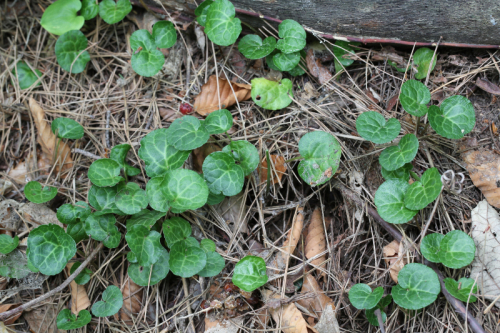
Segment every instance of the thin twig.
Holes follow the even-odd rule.
[[[74,153],[78,153],[90,158],[96,159],[100,159],[103,158],[99,156],[92,153],[86,151],[82,149],[76,148],[75,148],[71,151]]]
[[[374,312],[375,316],[376,315],[379,325],[381,333],[385,333],[385,329],[384,324],[381,313],[380,309],[376,309]]]
[[[191,305],[188,299],[189,297],[189,292],[186,278],[183,277],[182,279],[184,292],[186,300],[187,308],[187,313],[188,311],[190,325],[193,333],[197,332],[196,331],[193,320],[191,315],[192,313],[191,309]]]

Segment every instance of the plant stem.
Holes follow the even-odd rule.
[[[418,135],[419,134],[420,118],[422,117],[417,117],[417,121],[415,131],[415,135]]]
[[[421,180],[419,176],[413,171],[410,171],[410,174],[412,177],[413,178],[418,181],[419,181]]]
[[[285,161],[284,163],[287,163],[298,160],[302,160],[303,158],[302,156],[298,156],[294,158],[292,158],[290,159]]]
[[[380,309],[376,309],[374,312],[375,316],[376,315],[379,325],[381,333],[385,333],[385,329],[384,324],[381,313]]]

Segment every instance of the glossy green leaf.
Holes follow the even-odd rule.
[[[206,252],[206,256],[207,258],[205,267],[199,272],[197,274],[202,277],[212,277],[217,275],[221,273],[225,266],[225,261],[223,257],[219,254],[216,252]]]
[[[142,225],[150,229],[158,220],[166,215],[165,212],[161,212],[153,210],[144,209],[139,212],[133,215],[127,220],[126,225],[128,231],[132,226],[137,225]]]
[[[127,260],[131,263],[137,263],[138,261],[136,254],[133,252],[131,251],[127,253]]]
[[[404,223],[409,221],[416,215],[418,211],[410,210],[405,207],[404,196],[409,186],[408,182],[398,179],[392,179],[384,182],[377,190],[375,194],[375,203],[378,212],[383,219],[389,223],[398,224]]]
[[[265,261],[261,257],[253,256],[246,256],[236,264],[234,270],[232,280],[233,284],[243,290],[247,292],[251,292],[258,288],[262,286],[268,281],[268,277],[266,273],[266,266]]]
[[[187,237],[184,241],[186,247],[194,247],[201,248],[200,244],[196,238],[192,237]]]
[[[131,4],[129,0],[119,0],[115,2],[114,0],[103,0],[99,5],[99,15],[105,22],[109,24],[113,24],[117,23],[123,19],[127,14],[131,12],[132,8]]]
[[[446,234],[440,243],[439,258],[442,264],[450,268],[456,269],[464,267],[470,264],[474,259],[476,247],[473,239],[464,232],[459,230],[453,230]]]
[[[418,66],[417,68],[418,72],[414,74],[416,79],[426,79],[428,72],[432,72],[436,64],[437,60],[437,53],[435,56],[433,50],[424,47],[419,49],[414,53],[413,57],[414,63]]]
[[[42,72],[37,69],[36,68],[34,73],[29,66],[24,62],[18,62],[14,68],[13,67],[12,73],[17,76],[17,78],[20,89],[28,89],[42,76]],[[39,81],[36,85],[37,86],[41,85]]]
[[[287,54],[299,51],[303,49],[306,45],[306,33],[303,27],[299,23],[295,21],[290,19],[286,19],[281,22],[278,28],[280,38],[277,43],[277,48],[283,53]]]
[[[93,185],[90,189],[88,193],[88,200],[91,206],[95,208],[99,212],[93,213],[100,215],[104,214],[108,214],[127,215],[117,208],[115,201],[116,194],[125,186],[125,182],[121,182],[116,185],[111,187],[100,187]]]
[[[177,241],[171,248],[169,265],[170,263],[170,270],[176,275],[182,277],[190,277],[194,275],[199,273],[205,266],[207,261],[207,255],[201,248],[192,246],[187,246],[186,241]]]
[[[44,186],[42,189],[42,185],[36,181],[30,181],[25,185],[24,192],[25,195],[28,200],[34,203],[39,204],[47,202],[53,199],[57,194],[57,188],[48,186]]]
[[[361,137],[377,144],[381,144],[390,142],[398,136],[401,129],[401,125],[397,119],[391,118],[386,121],[383,115],[374,111],[368,111],[370,112],[365,112],[358,116],[356,123],[356,129]]]
[[[78,316],[74,315],[70,309],[64,309],[59,312],[56,321],[58,330],[71,330],[80,328],[86,326],[91,320],[91,315],[89,311],[84,309],[79,311]]]
[[[375,308],[381,299],[383,295],[384,291],[383,287],[377,287],[372,291],[371,287],[366,284],[359,283],[350,288],[348,297],[352,305],[358,309],[371,309]]]
[[[55,52],[58,64],[65,70],[75,74],[83,72],[87,63],[90,61],[90,57],[89,53],[86,49],[88,45],[87,39],[81,31],[77,30],[71,30],[60,36],[56,42],[55,47]]]
[[[166,277],[170,269],[169,264],[170,256],[166,249],[165,250],[162,246],[160,250],[160,255],[158,260],[155,264],[148,266],[141,266],[140,264],[136,263],[131,264],[128,269],[128,273],[130,277],[134,282],[140,286],[148,286],[154,285],[158,283]]]
[[[392,296],[396,304],[405,309],[412,310],[417,310],[427,306],[434,302],[441,290],[439,280],[437,274],[430,268],[422,264],[416,263],[411,263],[404,266],[398,274],[398,284],[392,288]]]
[[[410,176],[410,172],[413,168],[413,166],[411,163],[407,163],[401,167],[397,169],[392,171],[388,171],[382,167],[381,168],[381,173],[385,180],[396,179],[404,180],[405,182],[409,181]]]
[[[91,209],[87,203],[82,201],[80,201],[75,203],[75,205],[69,204],[65,204],[57,209],[57,217],[60,222],[66,224],[75,224],[86,220],[86,219],[91,213]]]
[[[132,56],[131,62],[133,70],[138,74],[145,77],[151,77],[157,74],[162,68],[165,62],[165,58],[162,52],[156,49],[150,51],[144,50],[139,51],[138,53],[134,53]]]
[[[456,95],[448,98],[443,101],[440,107],[432,106],[429,109],[429,113],[428,117],[431,127],[440,135],[449,139],[459,139],[470,132],[471,132],[475,125],[475,112],[472,104],[465,96]]]
[[[435,263],[440,263],[439,253],[440,249],[440,244],[444,237],[444,235],[438,233],[434,233],[428,235],[423,238],[420,246],[420,250],[423,256],[428,260]]]
[[[94,304],[91,309],[93,315],[97,317],[104,317],[111,316],[117,313],[123,305],[123,296],[120,290],[117,286],[111,285],[110,284],[102,294],[102,301],[99,301]]]
[[[96,215],[96,213],[93,213],[86,219],[84,227],[87,235],[94,239],[98,241],[102,241],[104,245],[108,248],[115,248],[118,246],[121,239],[121,235],[118,229],[115,224],[117,219],[111,214]]]
[[[82,3],[78,0],[58,0],[46,8],[42,16],[40,23],[44,29],[55,35],[62,35],[71,30],[79,30],[84,24],[85,18],[77,15],[78,11],[82,8]]]
[[[291,97],[293,97],[292,82],[288,79],[283,79],[279,82],[268,80],[264,78],[256,78],[251,81],[252,86],[251,95],[254,102],[259,106],[265,109],[272,110],[278,110],[287,107],[292,101]]]
[[[211,192],[218,194],[223,194],[227,196],[232,196],[238,194],[243,188],[245,174],[243,168],[237,164],[235,159],[228,153],[220,151],[222,152],[214,152],[206,157],[202,165],[203,175]]]
[[[286,54],[281,52],[276,53],[273,57],[273,62],[276,67],[281,71],[289,71],[296,67],[299,64],[300,60],[300,54],[298,51],[296,52]]]
[[[206,23],[206,18],[209,6],[215,1],[212,0],[206,0],[199,4],[198,6],[195,10],[194,14],[196,15],[196,19],[199,24],[204,27],[205,27]]]
[[[15,249],[16,249],[19,243],[19,239],[17,235],[13,238],[10,236],[6,234],[0,234],[0,253],[3,254],[7,254],[11,252]]]
[[[221,46],[228,46],[232,44],[236,41],[242,30],[240,18],[235,18],[235,9],[233,4],[227,0],[216,0],[208,7],[206,17],[205,32],[210,40],[214,43]]]
[[[89,269],[88,268],[84,268],[77,276],[74,280],[78,285],[84,285],[90,281],[91,276],[93,272]],[[70,271],[70,275],[74,273],[75,272],[77,268],[81,266],[81,262],[75,262],[71,267]]]
[[[216,251],[216,247],[215,242],[210,239],[202,239],[200,243],[200,248],[202,249],[207,253]]]
[[[140,49],[147,51],[152,51],[157,49],[154,38],[153,37],[148,30],[144,29],[142,29],[134,31],[130,37],[130,46],[133,52],[137,52]]]
[[[302,62],[298,62],[300,63],[291,70],[287,72],[290,74],[290,75],[295,77],[298,76],[305,74],[305,72],[303,68],[308,68],[304,65],[301,66]]]
[[[168,129],[169,144],[172,144],[177,150],[191,150],[200,147],[207,142],[210,136],[209,132],[205,128],[200,120],[193,116],[184,116],[175,120]]]
[[[157,262],[161,254],[162,247],[160,241],[161,236],[158,232],[149,230],[149,228],[142,225],[136,224],[128,229],[125,238],[130,248],[136,256],[138,264],[142,266],[150,266]]]
[[[138,213],[144,209],[148,206],[148,200],[146,192],[136,183],[129,182],[118,192],[116,196],[115,201],[117,208],[125,213],[130,215]]]
[[[114,146],[111,150],[110,155],[110,159],[116,161],[128,176],[135,176],[139,174],[140,173],[140,169],[130,166],[126,161],[127,154],[131,148],[132,147],[128,144],[119,144],[121,145]]]
[[[207,200],[207,204],[210,205],[216,205],[222,202],[226,197],[224,194],[215,194],[209,191],[209,195]]]
[[[85,20],[90,20],[96,17],[99,12],[99,5],[98,5],[96,0],[82,0],[81,14]]]
[[[80,222],[75,224],[70,224],[67,226],[66,233],[73,238],[76,244],[77,244],[81,241],[88,238],[88,236],[85,231],[84,224],[84,222]]]
[[[398,144],[399,145],[389,147],[383,150],[379,158],[379,162],[383,168],[389,171],[393,171],[403,166],[407,163],[410,163],[415,157],[418,151],[419,143],[417,137],[413,134],[405,134],[401,139]]]
[[[405,111],[412,115],[420,117],[425,115],[428,111],[428,107],[426,106],[430,101],[431,97],[429,89],[425,85],[419,81],[413,80],[408,80],[401,85],[400,100],[401,104]]]
[[[392,301],[392,297],[391,295],[387,295],[381,299],[375,308],[366,310],[366,316],[371,325],[378,327],[379,325],[377,317],[374,312],[378,309],[380,310],[382,319],[382,322],[386,322],[387,316],[384,310]]]
[[[270,69],[272,69],[276,71],[279,71],[278,67],[275,66],[273,58],[274,58],[274,55],[280,52],[279,50],[275,49],[270,54],[265,57],[266,62]]]
[[[84,129],[79,123],[72,119],[63,117],[59,117],[54,120],[51,125],[52,132],[60,138],[71,139],[79,139],[83,137],[84,133]]]
[[[262,40],[260,36],[256,35],[245,35],[240,41],[238,45],[238,49],[246,58],[254,60],[263,58],[270,54],[276,47],[277,42],[274,37],[270,36]]]
[[[169,202],[172,208],[178,211],[193,210],[202,207],[207,201],[209,191],[207,185],[201,176],[195,171],[184,169],[178,169],[167,172],[161,185],[161,189]]]
[[[146,192],[149,203],[150,206],[157,211],[166,213],[170,209],[170,205],[162,190],[161,189],[161,185],[163,181],[163,177],[155,177],[150,179],[146,186]]]
[[[120,182],[123,179],[120,175],[120,165],[115,161],[111,159],[106,159],[102,158],[104,159],[99,159],[93,162],[89,168],[88,173],[88,177],[93,184],[99,187],[109,187],[114,186]]]
[[[343,56],[349,53],[354,55],[355,51],[354,52],[355,46],[356,46],[360,43],[347,41],[337,40],[334,45],[335,46],[329,46],[332,50],[334,54],[335,58],[335,63],[339,62],[343,67],[347,67],[353,64],[354,60],[345,58]],[[336,64],[336,68],[337,68],[337,64]]]
[[[169,48],[173,46],[177,40],[177,35],[175,27],[173,23],[169,21],[160,21],[153,24],[152,35],[155,41],[156,46],[160,48]]]
[[[232,127],[233,123],[233,119],[231,114],[227,109],[222,109],[213,112],[209,114],[203,123],[203,125],[208,133],[211,135],[214,134],[221,134],[227,131]]]
[[[474,279],[470,278],[463,277],[457,281],[453,279],[449,278],[445,278],[444,281],[446,289],[451,295],[459,300],[464,302],[468,302],[472,303],[477,301],[477,297],[476,297],[471,294],[476,294],[478,290],[478,286]]]
[[[175,217],[175,216],[168,219],[163,223],[163,231],[165,239],[169,248],[171,248],[176,242],[185,240],[190,236],[192,231],[190,223],[184,219],[180,217]]]
[[[35,267],[33,265],[29,260],[28,258],[27,260],[27,264],[26,266],[28,270],[34,273],[39,273],[39,269],[38,269]],[[25,252],[28,253],[28,250]],[[18,278],[20,278],[19,276]]]
[[[441,180],[441,176],[437,168],[431,168],[426,170],[422,176],[420,181],[416,181],[410,185],[405,195],[405,199],[404,199],[406,208],[413,210],[419,210],[424,208],[438,197],[440,192],[443,185]]]
[[[16,249],[9,253],[5,255],[0,255],[0,276],[6,277],[14,279],[21,279],[29,275],[31,271],[35,272],[37,269],[31,270],[27,256],[29,252],[29,248],[28,248],[25,256],[20,250]]]
[[[65,233],[64,229],[59,226],[52,224],[46,224],[31,230],[28,239],[28,243],[29,253],[28,257],[32,264],[42,273],[46,275],[55,275],[59,273],[63,270],[67,263],[76,253],[76,243],[70,236]]]
[[[231,141],[229,145],[225,146],[222,151],[231,155],[242,168],[245,176],[251,174],[257,167],[259,163],[259,156],[257,148],[249,142],[245,140],[241,140],[239,141]]]
[[[298,168],[299,174],[304,181],[311,186],[317,186],[326,183],[335,173],[339,167],[341,154],[341,148],[336,138],[331,134],[321,131],[316,131],[305,134],[299,141],[299,153],[304,159],[299,163]]]

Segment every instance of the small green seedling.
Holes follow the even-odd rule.
[[[201,121],[197,118],[193,116],[185,116],[175,120],[168,129],[168,135],[171,139],[170,143],[178,150],[192,150],[200,147],[208,141],[210,135]]]
[[[155,41],[156,46],[159,48],[168,48],[173,47],[177,40],[177,35],[175,27],[173,23],[168,21],[160,21],[153,24],[152,35]]]
[[[386,322],[387,318],[387,315],[384,310],[392,301],[392,295],[387,295],[381,299],[375,308],[369,309],[368,308],[365,312],[367,318],[370,323],[371,324],[377,327],[379,326],[378,318],[377,317],[375,313],[376,309],[380,310],[381,315],[382,319],[382,322]]]
[[[359,283],[350,288],[349,294],[349,299],[352,305],[358,309],[372,309],[376,307],[379,302],[382,298],[384,291],[383,287],[377,287],[372,291],[370,286],[366,284]]]
[[[306,46],[306,33],[303,27],[297,22],[293,20],[287,19],[281,22],[278,28],[279,35],[280,39],[278,41],[276,46],[278,50],[285,54],[288,54],[300,51]]]
[[[126,175],[132,177],[130,176],[135,176],[137,175],[141,172],[140,169],[133,167],[130,166],[126,161],[127,154],[131,148],[132,147],[128,144],[121,144],[112,148],[110,154],[110,159],[111,159],[118,163]]]
[[[100,187],[93,185],[90,189],[88,193],[88,200],[91,206],[97,210],[97,211],[93,213],[97,216],[105,214],[127,215],[116,207],[116,196],[119,190],[123,187],[125,183],[123,181],[112,187]]]
[[[206,18],[208,10],[210,6],[214,1],[212,0],[205,0],[197,7],[194,13],[196,15],[196,19],[199,24],[204,27],[205,27],[206,23]]]
[[[472,238],[462,231],[458,230],[452,230],[445,235],[439,234],[433,234],[425,236],[422,241],[421,248],[422,255],[429,261],[437,263],[441,263],[447,267],[455,269],[463,268],[471,263],[474,259],[476,248],[474,241]]]
[[[79,123],[72,119],[68,118],[61,117],[54,120],[51,125],[52,132],[60,138],[71,139],[79,139],[83,137],[84,133],[84,129]]]
[[[70,309],[64,309],[59,312],[56,320],[57,328],[61,330],[71,330],[80,328],[86,326],[91,320],[91,313],[87,310],[81,310],[77,316],[72,313]]]
[[[42,75],[41,71],[35,68],[35,72],[24,62],[18,62],[12,71],[13,74],[17,77],[19,88],[23,90],[32,87]],[[35,87],[40,85],[39,81],[35,86]]]
[[[428,107],[426,105],[431,101],[431,95],[429,90],[424,84],[419,81],[413,80],[408,80],[401,85],[400,100],[401,104],[405,111],[412,115],[419,117],[426,115],[428,111]]]
[[[149,228],[145,226],[137,224],[128,229],[125,238],[129,247],[134,254],[138,264],[142,266],[150,266],[156,263],[159,259],[163,248],[160,243],[161,234],[153,230],[149,230]]]
[[[254,102],[259,106],[265,109],[272,110],[278,110],[286,107],[291,104],[293,95],[292,82],[288,79],[283,79],[278,82],[268,80],[264,78],[256,78],[251,81],[252,86],[251,95]]]
[[[226,152],[220,151],[222,152],[214,152],[207,156],[203,163],[202,170],[210,192],[217,194],[223,194],[226,196],[232,196],[238,194],[243,188],[245,174],[242,167],[240,166],[232,155]]]
[[[445,278],[444,281],[446,289],[451,295],[461,301],[466,302],[473,303],[477,301],[477,297],[476,297],[471,294],[476,294],[478,290],[478,286],[475,280],[470,278],[461,278],[457,281],[453,279],[449,278]]]
[[[86,49],[88,46],[88,40],[82,32],[78,30],[70,30],[61,35],[58,39],[55,46],[55,52],[58,64],[65,70],[75,74],[83,72],[87,63],[90,61],[90,56]]]
[[[89,269],[88,268],[84,268],[77,276],[74,280],[78,285],[84,285],[90,281],[91,276],[93,272]],[[79,266],[80,268],[81,263],[79,262],[75,262],[71,267],[70,271],[70,275],[74,273]]]
[[[398,145],[389,147],[385,149],[382,152],[379,158],[379,162],[381,166],[385,169],[389,171],[393,171],[403,166],[407,163],[410,163],[415,157],[418,151],[419,146],[419,142],[417,138],[414,134],[407,134],[402,137],[398,144]]]
[[[39,204],[47,202],[53,199],[57,194],[57,188],[48,186],[43,186],[39,182],[35,181],[31,181],[26,184],[24,189],[24,193],[27,199],[32,202]]]
[[[395,170],[391,171],[389,171],[381,167],[381,173],[385,180],[395,179],[399,179],[407,182],[410,178],[410,172],[413,168],[413,165],[410,163],[406,163],[406,164],[399,168]]]
[[[128,182],[121,190],[119,190],[115,197],[115,201],[117,208],[126,214],[131,215],[138,213],[144,209],[148,206],[148,200],[147,196],[146,191],[141,188],[138,184],[132,182]]]
[[[441,180],[441,176],[437,168],[430,168],[424,172],[420,180],[416,181],[410,185],[406,191],[404,199],[405,205],[407,209],[414,210],[420,210],[424,208],[438,197],[441,191],[443,185]]]
[[[354,54],[357,47],[355,47],[361,44],[357,42],[351,42],[347,41],[337,40],[333,46],[329,46],[332,50],[335,57],[334,61],[336,73],[353,64],[355,60],[351,59],[344,58],[344,55],[349,54]]]
[[[94,304],[91,309],[93,315],[97,317],[106,317],[111,316],[115,314],[120,310],[123,305],[123,296],[120,290],[117,286],[111,285],[110,284],[102,294],[102,301],[99,301]]]
[[[236,18],[234,5],[229,0],[216,0],[208,6],[206,13],[205,32],[210,40],[215,44],[222,46],[228,46],[232,44],[236,41],[242,30],[240,19]]]
[[[240,41],[238,45],[238,49],[246,58],[251,59],[260,59],[265,57],[272,53],[275,50],[277,43],[275,38],[271,36],[267,37],[263,40],[260,36],[256,35],[245,35]]]
[[[412,310],[416,310],[424,308],[434,302],[441,290],[439,279],[436,273],[430,268],[422,264],[415,263],[411,263],[404,266],[398,274],[398,284],[392,288],[392,296],[395,303],[405,309]]]
[[[114,24],[120,22],[126,15],[130,13],[132,9],[132,4],[131,6],[130,0],[119,0],[115,2],[114,0],[102,0],[99,5],[99,15],[106,23],[110,24]]]
[[[272,60],[275,66],[281,71],[290,71],[294,69],[299,63],[301,58],[300,53],[298,50],[297,52],[289,53],[287,54],[279,52],[273,55],[273,59]]]
[[[464,96],[456,95],[448,98],[443,101],[440,106],[432,106],[429,108],[428,117],[431,127],[440,135],[449,139],[460,139],[470,132],[471,132],[475,125],[475,115],[474,108],[471,102]]]
[[[15,249],[16,249],[19,243],[19,239],[17,235],[13,238],[11,236],[4,234],[0,234],[0,253],[6,255],[4,254],[8,254],[11,252]]]
[[[234,269],[232,281],[234,285],[247,292],[251,292],[267,283],[268,279],[266,272],[266,266],[265,261],[261,257],[251,256],[246,256],[236,264]]]
[[[115,248],[118,246],[121,239],[121,235],[116,225],[116,219],[113,214],[107,214],[99,215],[93,212],[85,221],[84,228],[87,235],[92,238],[98,241],[102,241],[104,245],[108,248]]]
[[[401,126],[398,120],[394,118],[392,118],[387,121],[385,119],[380,113],[373,111],[363,113],[356,119],[356,128],[360,136],[377,144],[381,144],[390,142],[396,138],[401,130]]]
[[[55,35],[62,35],[71,30],[79,30],[84,25],[85,17],[77,15],[78,11],[82,8],[82,4],[80,0],[57,0],[45,9],[40,22],[43,28]]]
[[[426,79],[428,72],[432,72],[436,64],[437,60],[437,56],[434,55],[434,51],[426,47],[418,49],[414,54],[413,57],[414,64],[417,65],[417,73],[415,73],[415,79]]]
[[[93,162],[89,168],[88,177],[93,184],[100,187],[109,187],[114,186],[124,179],[120,175],[120,165],[115,161],[111,159],[100,159]]]
[[[171,170],[166,173],[160,186],[162,193],[169,203],[172,210],[178,213],[188,210],[194,210],[203,206],[207,201],[209,191],[206,183],[200,175],[194,171],[186,169],[177,169],[175,170]]]
[[[143,286],[155,285],[165,278],[170,270],[170,256],[167,250],[162,247],[161,246],[159,258],[156,263],[148,266],[143,266],[136,262],[130,264],[128,270],[128,274],[134,283]]]

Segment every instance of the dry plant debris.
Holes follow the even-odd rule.
[[[464,159],[471,179],[475,186],[481,190],[489,204],[500,209],[500,155],[490,150],[480,149],[482,150],[470,151],[464,153]]]

